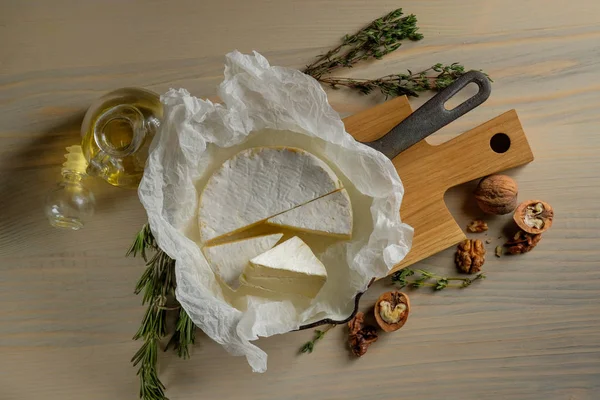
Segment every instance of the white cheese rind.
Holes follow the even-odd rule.
[[[335,174],[327,164],[315,156],[303,150],[289,147],[259,147],[245,150],[237,154],[225,162],[209,179],[200,198],[199,211],[199,223],[202,242],[205,242],[246,229],[273,216],[333,192],[341,188],[341,183]]]
[[[352,209],[350,199],[346,190],[342,190],[335,192],[292,209],[267,220],[268,224],[311,233],[321,235],[339,237],[350,239],[352,235],[353,219]]]
[[[239,279],[244,284],[267,291],[285,294],[294,294],[312,298],[316,296],[327,280],[327,272],[324,266],[303,241],[297,237],[294,237],[252,259]]]
[[[224,283],[234,290],[238,289],[240,284],[239,278],[251,259],[270,249],[282,238],[283,234],[270,234],[272,235],[259,236],[218,245],[204,247],[204,253],[213,270],[221,279]]]

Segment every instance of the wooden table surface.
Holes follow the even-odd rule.
[[[143,268],[140,261],[122,257],[134,234],[145,221],[145,213],[134,192],[96,184],[98,207],[96,216],[82,232],[67,232],[50,228],[42,212],[43,197],[58,178],[64,147],[77,142],[82,115],[93,99],[114,88],[139,85],[162,93],[171,87],[185,87],[198,97],[215,98],[215,88],[222,78],[224,53],[233,50],[262,52],[272,64],[301,68],[344,36],[398,6],[418,16],[425,41],[407,44],[381,61],[352,69],[349,76],[372,77],[454,61],[488,72],[494,79],[492,96],[482,107],[436,134],[430,141],[440,142],[512,108],[517,109],[537,160],[509,173],[519,181],[521,199],[541,198],[555,206],[556,222],[534,251],[521,257],[491,257],[507,218],[490,218],[488,279],[466,290],[412,291],[412,315],[403,330],[383,336],[361,360],[347,356],[344,327],[330,332],[311,355],[297,355],[298,347],[313,335],[309,330],[259,340],[258,344],[270,355],[266,374],[253,374],[244,358],[231,356],[201,333],[191,359],[183,361],[170,354],[161,354],[160,373],[172,400],[195,399],[531,399],[599,399],[600,393],[600,142],[598,110],[600,103],[600,1],[519,0],[421,1],[356,0],[152,1],[0,0],[0,335],[0,399],[135,399],[139,383],[129,360],[141,344],[131,340],[145,311],[132,289]],[[344,117],[382,101],[383,97],[332,91],[329,101]],[[450,190],[446,201],[462,226],[477,215],[469,196],[473,183]],[[424,268],[452,275],[452,249],[417,264]],[[361,305],[366,310],[391,283],[385,279],[372,286]],[[412,101],[417,108],[428,96]]]

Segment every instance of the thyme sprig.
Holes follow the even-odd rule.
[[[399,8],[375,20],[368,25],[352,35],[345,35],[342,39],[342,43],[326,53],[318,56],[317,60],[305,68],[303,72],[318,80],[321,76],[343,67],[349,68],[361,61],[372,59],[380,59],[385,55],[397,50],[401,45],[403,40],[408,39],[414,41],[421,40],[424,36],[418,32],[416,15],[403,16],[403,10]]]
[[[469,286],[475,281],[485,279],[486,277],[485,273],[480,273],[471,278],[465,277],[448,277],[442,276],[420,269],[413,270],[409,268],[405,268],[392,275],[392,282],[401,288],[406,287],[414,288],[425,287],[431,287],[435,290],[442,290],[449,287],[460,288],[465,288]],[[416,277],[413,279],[407,279],[412,276]],[[455,284],[451,282],[459,282]]]
[[[333,324],[323,330],[316,330],[314,331],[315,335],[314,335],[313,339],[305,343],[300,349],[300,353],[312,353],[317,342],[322,339],[324,338],[325,334],[336,326],[337,325]]]
[[[404,95],[418,97],[418,92],[429,91],[427,90],[438,91],[444,89],[465,73],[465,67],[458,63],[454,63],[447,65],[439,63],[419,72],[415,73],[408,69],[407,73],[387,75],[377,79],[360,79],[333,77],[328,77],[320,78],[321,83],[326,84],[335,89],[341,87],[345,87],[357,90],[366,95],[377,89],[387,97],[392,97]]]
[[[466,72],[465,67],[459,63],[446,64],[438,63],[420,72],[414,73],[409,69],[407,73],[391,74],[375,79],[361,79],[331,76],[332,72],[342,68],[351,68],[359,62],[380,58],[398,49],[404,40],[418,41],[424,37],[418,31],[417,18],[413,15],[404,16],[402,9],[397,9],[375,21],[352,35],[345,35],[342,39],[342,43],[326,53],[318,56],[316,61],[305,67],[303,72],[311,76],[323,84],[334,88],[347,87],[366,95],[378,89],[387,97],[392,97],[404,95],[418,97],[418,93],[429,90],[438,91],[447,87]]]

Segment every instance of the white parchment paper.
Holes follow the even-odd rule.
[[[409,252],[413,229],[401,222],[399,212],[403,191],[402,183],[390,160],[380,153],[355,141],[345,130],[341,119],[328,103],[326,94],[318,82],[297,70],[271,66],[261,54],[246,55],[234,51],[226,56],[224,78],[218,90],[222,105],[194,97],[183,89],[169,91],[160,97],[165,109],[163,123],[151,146],[151,151],[139,189],[139,197],[147,212],[150,226],[161,249],[176,261],[177,299],[196,325],[233,355],[244,355],[255,372],[265,372],[268,355],[250,342],[262,337],[289,332],[304,324],[325,318],[344,319],[352,312],[354,295],[365,290],[372,277],[382,277]],[[197,231],[197,206],[202,187],[212,172],[228,158],[242,149],[255,146],[272,144],[300,147],[322,158],[337,172],[351,195],[355,217],[354,235],[351,241],[318,241],[322,248],[312,249],[328,269],[328,281],[314,300],[302,302],[285,298],[265,299],[246,292],[233,297],[217,280],[202,252]]]

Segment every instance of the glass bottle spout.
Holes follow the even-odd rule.
[[[55,227],[77,230],[82,228],[87,221],[91,218],[94,213],[95,205],[95,199],[93,193],[83,185],[87,163],[83,155],[81,146],[71,146],[67,148],[66,160],[61,170],[62,180],[58,184],[56,188],[47,195],[45,203],[45,213],[51,225]]]

